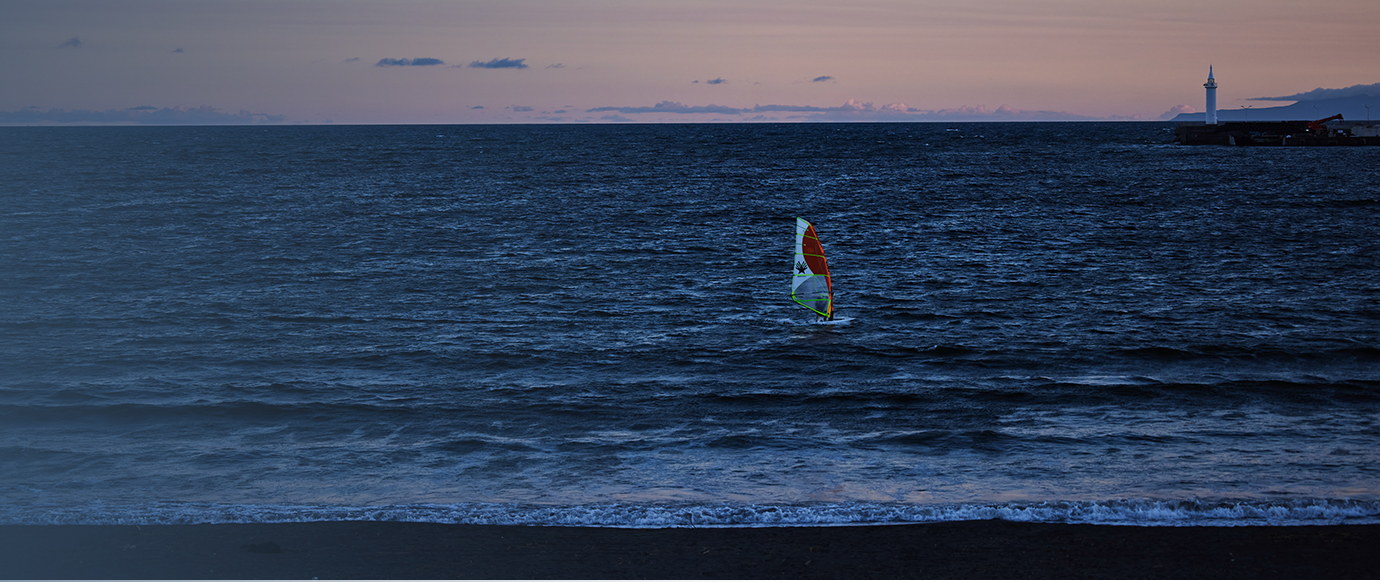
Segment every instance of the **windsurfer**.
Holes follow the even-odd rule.
[[[832,286],[827,262],[821,245],[813,225],[801,218],[796,218],[795,257],[791,296],[795,302],[815,313],[818,321],[834,321],[834,316]]]

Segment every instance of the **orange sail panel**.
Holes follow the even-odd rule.
[[[795,257],[791,297],[797,303],[824,317],[832,317],[834,310],[832,298],[832,286],[826,258],[814,226],[804,219],[796,218]]]

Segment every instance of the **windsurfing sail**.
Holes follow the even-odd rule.
[[[794,270],[791,296],[794,301],[821,316],[832,319],[834,310],[831,279],[823,249],[814,226],[803,218],[797,218],[796,225]]]

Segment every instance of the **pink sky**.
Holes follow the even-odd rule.
[[[1220,108],[1279,105],[1246,99],[1380,82],[1379,0],[863,0],[859,1],[627,0],[375,1],[371,0],[7,1],[0,20],[0,113],[26,108],[104,111],[134,108],[211,108],[279,116],[286,123],[466,123],[848,119],[921,120],[959,114],[975,119],[1156,119],[1177,106],[1203,110],[1203,84],[1209,63],[1215,67]]]

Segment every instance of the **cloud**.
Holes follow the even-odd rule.
[[[510,109],[514,112],[529,112],[534,111],[534,108],[527,106],[512,106]]]
[[[60,43],[59,48],[77,48],[83,45],[83,41],[78,37],[72,37]]]
[[[474,61],[468,64],[469,68],[500,69],[525,69],[530,67],[524,62],[526,58],[518,59],[503,58],[501,59],[496,58],[486,62],[480,61]]]
[[[617,122],[631,122],[635,120],[628,118],[616,114],[612,114],[601,117],[600,119],[604,121]]]
[[[0,112],[0,123],[7,124],[25,123],[91,125],[102,124],[185,125],[236,125],[283,122],[284,116],[250,112],[244,109],[236,113],[223,112],[211,106],[203,106],[195,108],[156,108],[152,106],[142,105],[122,110],[111,109],[103,111],[51,109],[46,111],[30,108],[12,112]]]
[[[773,105],[759,105],[752,108],[751,112],[819,112],[831,110],[828,108],[824,108],[812,106]]]
[[[550,65],[549,65],[545,68],[550,69],[562,69],[567,67],[562,63],[555,63]]]
[[[743,110],[718,105],[698,106],[688,106],[678,102],[670,101],[662,101],[651,107],[599,107],[586,110],[591,113],[595,112],[610,111],[626,114],[653,113],[691,114],[700,113],[731,114],[741,114]]]
[[[822,82],[834,81],[834,77],[825,75],[827,76],[818,76],[811,81],[817,83]]]
[[[1334,89],[1317,88],[1313,90],[1292,95],[1275,97],[1261,97],[1252,98],[1248,100],[1277,101],[1305,101],[1351,97],[1367,95],[1372,96],[1380,96],[1380,83],[1365,85],[1354,85],[1349,87]]]
[[[477,110],[484,109],[484,106],[480,105],[475,106],[471,107],[472,110]]]
[[[1181,114],[1188,113],[1194,113],[1195,109],[1188,105],[1179,104],[1174,106],[1166,112],[1158,117],[1159,120],[1169,120]]]
[[[981,105],[933,110],[914,108],[902,103],[893,103],[879,106],[869,102],[860,102],[855,99],[850,99],[841,106],[824,108],[805,106],[784,106],[780,105],[756,106],[752,112],[807,112],[812,114],[802,118],[811,121],[1031,121],[1084,120],[1092,118],[1057,111],[1035,110],[1022,110],[1003,105],[994,110]]]
[[[792,105],[759,105],[749,108],[734,108],[720,105],[692,106],[672,101],[663,101],[651,107],[599,107],[586,110],[591,113],[608,111],[627,115],[642,114],[703,114],[736,115],[780,113],[794,113],[789,118],[810,121],[1032,121],[1087,120],[1095,118],[1056,111],[1034,110],[1022,110],[1003,105],[994,110],[981,105],[937,110],[914,109],[901,102],[881,105],[851,99],[839,106],[827,107]]]
[[[185,51],[181,48],[176,48],[176,49],[172,51],[172,53],[177,54],[185,53]]]
[[[361,60],[359,57],[354,57],[346,59],[345,60],[344,62],[349,63],[357,62]]]
[[[706,81],[707,84],[714,85],[724,84],[728,82],[728,81],[722,78],[717,78]]]
[[[982,105],[934,110],[908,109],[909,114],[914,120],[929,121],[1056,121],[1091,120],[1099,118],[1073,114],[1061,111],[1016,109],[1006,105],[1002,105],[993,111]]]
[[[895,103],[884,105],[879,107],[870,102],[863,103],[854,99],[850,99],[841,106],[828,108],[813,116],[820,119],[835,120],[875,120],[904,119],[912,110],[903,103]]]
[[[444,65],[443,61],[439,59],[433,58],[397,59],[385,58],[379,61],[374,65],[377,67],[409,66],[429,66]]]

